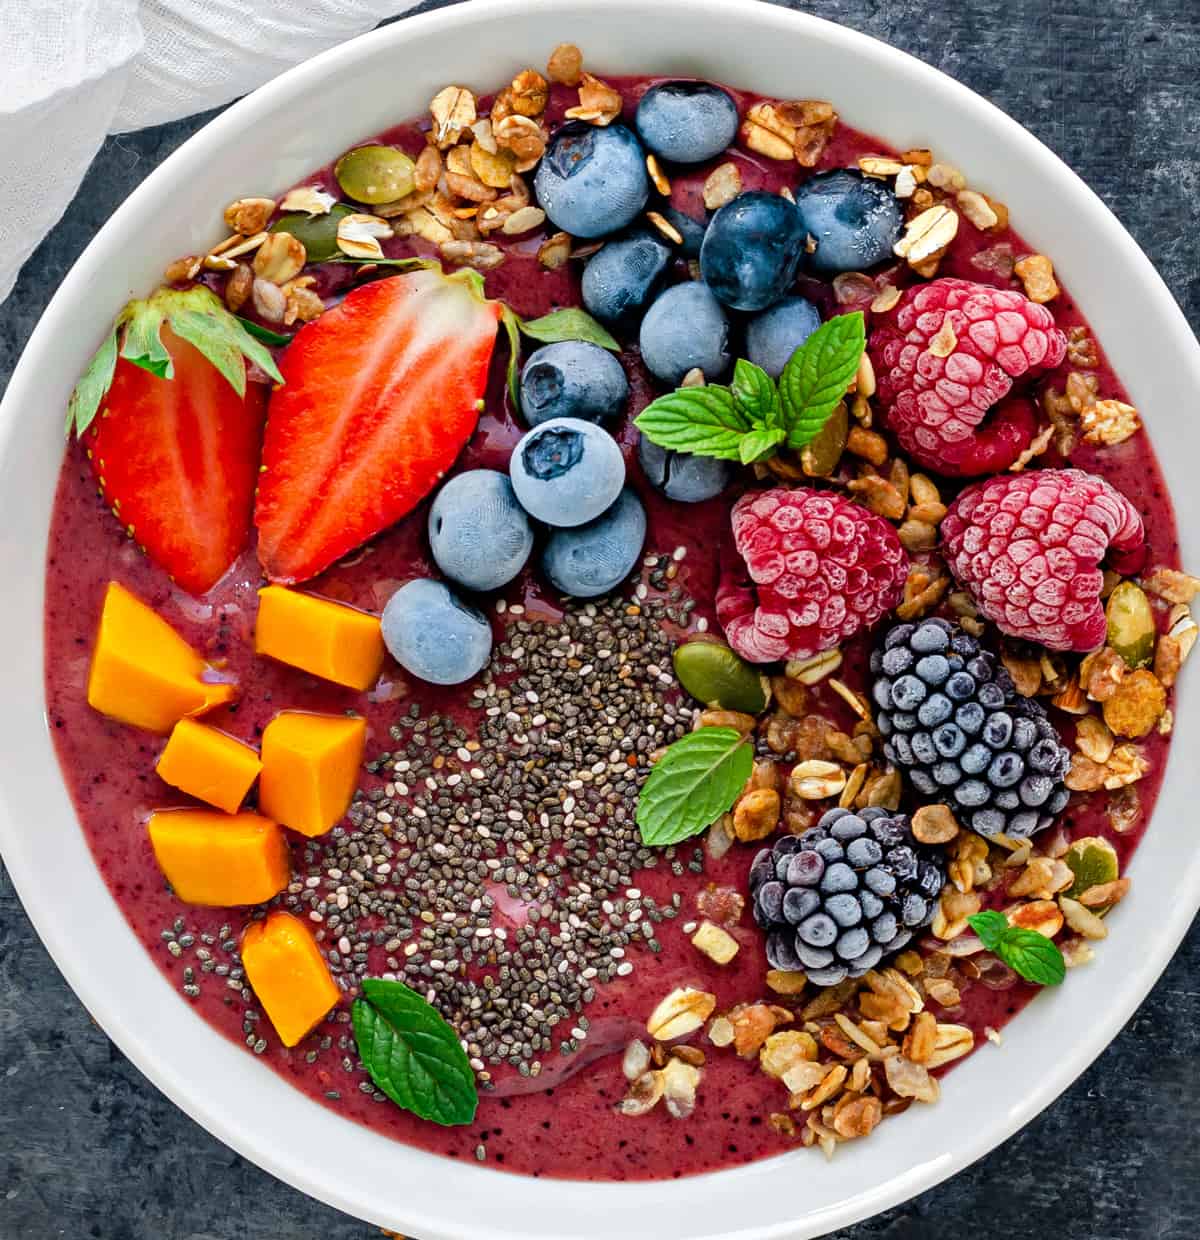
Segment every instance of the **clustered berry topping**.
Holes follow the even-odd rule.
[[[823,986],[835,985],[849,977],[859,977],[908,944],[914,933],[931,921],[946,875],[943,850],[920,845],[913,835],[906,815],[874,807],[855,812],[838,808],[825,813],[816,826],[798,836],[785,836],[756,856],[749,875],[755,920],[768,933],[767,958],[773,969],[805,971],[810,982]]]

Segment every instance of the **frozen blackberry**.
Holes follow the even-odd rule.
[[[981,835],[1027,838],[1051,825],[1070,797],[1064,782],[1071,756],[1040,704],[1017,694],[1008,675],[992,653],[959,627],[938,617],[892,627],[872,656],[873,696],[886,757],[904,771],[919,796],[948,804],[962,823]]]
[[[817,986],[834,986],[849,977],[859,977],[905,946],[916,931],[930,923],[947,874],[943,850],[919,844],[913,837],[907,816],[873,807],[857,812],[839,808],[828,811],[814,827],[799,836],[785,836],[756,856],[749,875],[755,921],[767,932],[767,956],[772,969],[803,970]]]

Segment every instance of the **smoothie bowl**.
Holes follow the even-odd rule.
[[[764,7],[661,6],[662,34],[633,36],[622,7],[485,5],[402,24],[319,59],[230,111],[151,177],[98,238],[53,304],[6,396],[4,474],[27,537],[5,563],[36,615],[9,619],[18,685],[6,759],[4,853],[34,919],[73,985],[134,1061],[217,1134],[292,1182],[362,1216],[421,1235],[720,1235],[813,1235],[911,1194],[992,1147],[1089,1063],[1152,982],[1197,906],[1197,866],[1182,826],[1196,776],[1167,757],[1189,725],[1176,686],[1194,639],[1186,461],[1194,434],[1177,416],[1196,372],[1196,344],[1148,263],[1084,188],[1011,122],[915,62],[839,29]],[[68,448],[47,431],[14,435],[18,407],[66,411]],[[396,98],[395,62],[423,67]]]

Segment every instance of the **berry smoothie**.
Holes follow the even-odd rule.
[[[622,316],[609,321],[628,392],[617,420],[595,434],[613,439],[646,531],[633,568],[609,594],[570,599],[549,580],[539,552],[551,535],[538,526],[535,554],[508,582],[469,598],[488,626],[478,672],[460,684],[434,684],[389,659],[364,693],[255,652],[256,613],[265,575],[257,548],[247,544],[212,589],[190,594],[140,549],[96,492],[95,464],[86,440],[71,443],[58,482],[46,574],[46,712],[80,825],[113,897],[183,1003],[318,1103],[412,1146],[526,1175],[609,1180],[667,1179],[742,1164],[820,1140],[844,1139],[840,1110],[820,1132],[761,1063],[762,1035],[743,1056],[716,1036],[654,1040],[646,1024],[665,997],[683,989],[712,997],[704,1018],[761,1009],[769,1030],[806,1030],[823,1065],[867,1062],[832,1017],[879,1020],[844,987],[763,980],[787,972],[770,951],[749,874],[758,850],[810,830],[839,799],[788,800],[775,838],[735,838],[732,826],[654,849],[637,836],[637,789],[667,748],[687,737],[701,708],[672,675],[672,651],[683,642],[721,638],[718,599],[733,556],[729,514],[741,495],[775,485],[812,484],[794,459],[748,468],[730,463],[715,496],[685,503],[664,492],[666,469],[640,439],[634,419],[685,376],[666,383],[641,355],[661,342]],[[165,620],[239,696],[203,720],[256,750],[280,709],[366,719],[366,750],[347,815],[318,837],[288,831],[291,871],[286,887],[262,908],[211,908],[183,902],[165,881],[145,826],[152,811],[197,804],[154,771],[165,738],[103,716],[87,704],[96,624],[109,582],[118,582]],[[363,1065],[349,1012],[364,977],[404,981],[447,1019],[463,1042],[480,1091],[472,1122],[442,1127],[396,1106]],[[663,285],[707,292],[677,219],[705,228],[714,166],[733,165],[741,193],[793,191],[815,173],[857,167],[864,157],[913,161],[811,108],[792,119],[825,135],[815,162],[798,167],[733,138],[691,164],[660,160],[652,209],[669,231]],[[933,915],[941,872],[926,919],[892,955],[945,1027],[967,1029],[982,1052],[1039,989],[990,951],[957,952],[972,936],[941,939]],[[778,685],[756,736],[757,759],[779,765],[783,784],[799,763],[841,763],[840,740],[865,736],[863,754],[881,753],[844,688],[870,702],[877,631],[846,629],[835,675],[800,682],[804,708],[791,713]],[[343,998],[300,1042],[284,1046],[246,974],[241,935],[270,906],[306,923]],[[440,576],[428,532],[434,490],[406,515],[302,584],[306,592],[378,616],[403,584]],[[610,227],[575,235],[573,258],[548,266],[546,245],[561,230],[549,218],[524,233],[485,235],[502,259],[482,272],[486,293],[528,322],[585,304],[580,282]],[[1179,568],[1174,513],[1146,433],[1113,444],[1061,437],[1043,444],[1036,468],[1069,467],[1098,475],[1133,503],[1144,527],[1144,566]],[[1122,872],[1149,820],[1166,768],[1170,729],[1152,728],[1136,743],[1145,771],[1135,783],[1077,793],[1035,843],[1061,859],[1074,839],[1107,839]],[[895,256],[869,273],[806,268],[782,281],[818,323],[854,309],[881,323],[880,290],[908,288],[929,277]],[[534,419],[513,402],[499,346],[488,367],[481,414],[445,478],[485,469],[504,474]],[[1066,289],[1046,305],[1073,354],[1024,388],[1041,406],[1084,384],[1110,402],[1129,401]],[[938,258],[936,277],[1019,291],[1012,265],[1031,250],[999,216],[986,230],[963,224]],[[1009,909],[1007,888],[1031,854],[1018,838],[980,842],[978,908]],[[388,269],[310,260],[303,289],[326,312]],[[699,1073],[685,1105],[629,1104],[631,1085],[675,1062]],[[575,109],[608,105],[586,78],[581,87],[554,82],[535,121],[553,134]],[[654,132],[638,105],[657,78],[606,77],[628,132]],[[434,112],[368,140],[419,159],[429,147]],[[877,1057],[859,1093],[890,1118],[924,1096],[889,1092]],[[305,337],[323,324],[282,326],[266,293],[239,307],[251,326]],[[439,256],[439,246],[413,230],[389,229],[381,257]],[[1067,755],[1084,711],[1042,694]],[[722,964],[692,943],[701,924],[719,926],[737,953]],[[220,265],[194,272],[194,283],[226,299],[235,275]],[[334,198],[346,197],[332,163],[302,183]],[[725,87],[739,122],[770,101]],[[971,478],[937,478],[942,512]],[[925,800],[906,784],[886,812],[913,811]],[[842,463],[816,476],[844,490],[856,467]],[[739,357],[749,311],[732,311],[732,352]],[[798,655],[785,652],[762,669],[778,681]],[[944,594],[930,613],[960,620]],[[501,129],[489,96],[476,109]],[[1157,632],[1171,619],[1156,601]]]

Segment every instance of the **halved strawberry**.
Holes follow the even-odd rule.
[[[420,270],[364,285],[299,332],[282,359],[284,384],[270,398],[256,510],[259,558],[272,581],[290,583],[308,580],[409,512],[429,493],[456,458],[477,425],[502,306],[483,299],[478,275],[468,271],[448,277],[435,270]]]
[[[70,404],[68,424],[83,440],[102,494],[129,535],[189,593],[200,594],[212,588],[248,543],[266,403],[266,385],[247,382],[245,357],[279,378],[270,353],[251,337],[208,289],[197,287],[185,290],[161,289],[149,299],[129,302],[77,387]]]

